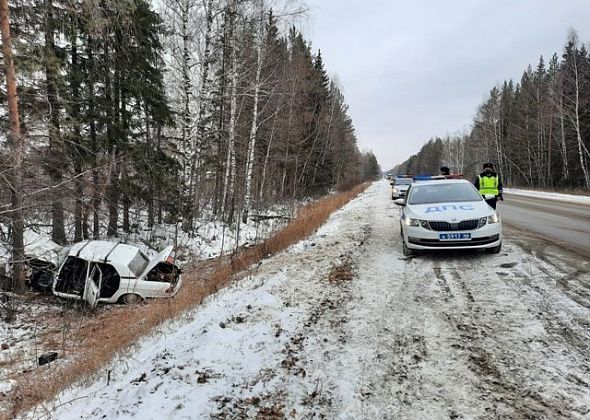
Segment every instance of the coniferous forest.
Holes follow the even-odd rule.
[[[481,171],[483,162],[493,162],[505,184],[516,187],[572,189],[590,189],[590,55],[586,46],[579,42],[577,35],[572,29],[560,57],[556,52],[548,61],[541,56],[536,66],[527,68],[518,82],[509,80],[491,89],[487,99],[479,106],[470,132],[460,135],[432,139],[415,155],[393,169],[397,173],[437,173],[441,165],[449,166],[452,171],[463,173],[467,176],[474,176]]]
[[[146,213],[147,225],[180,222],[186,232],[194,228],[195,220],[204,215],[229,223],[247,220],[254,208],[345,189],[380,174],[372,153],[360,154],[345,99],[337,82],[328,76],[320,50],[313,48],[297,27],[298,19],[304,19],[304,5],[291,2],[269,4],[268,0],[163,0],[156,9],[147,0],[14,0],[9,3],[9,37],[4,36],[2,60],[7,71],[7,45],[12,47],[19,121],[9,118],[10,91],[0,90],[0,172],[0,223],[17,236],[27,223],[49,223],[53,240],[60,244],[107,235],[116,236],[131,229],[130,212],[140,209]],[[15,249],[23,241],[16,238]]]

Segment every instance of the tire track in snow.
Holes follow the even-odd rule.
[[[505,276],[490,276],[478,279],[468,275],[466,281],[458,280],[470,303],[469,315],[464,314],[460,316],[458,326],[469,351],[472,368],[479,373],[482,379],[481,388],[493,396],[492,403],[487,403],[486,412],[488,416],[508,416],[512,418],[534,418],[547,416],[551,418],[567,418],[570,413],[583,413],[586,409],[577,410],[576,406],[568,403],[566,394],[556,395],[544,392],[543,385],[530,380],[531,373],[539,370],[536,364],[529,361],[528,354],[528,343],[531,339],[519,340],[518,333],[508,344],[501,338],[511,329],[522,331],[522,321],[514,318],[513,309],[502,305],[494,297],[505,298],[513,294],[511,301],[518,300],[517,291],[513,290],[515,283],[507,283]],[[492,260],[472,261],[470,268],[462,271],[468,273],[483,269],[488,273],[493,272]],[[523,286],[528,287],[535,282],[530,273],[522,273],[515,278],[521,278]],[[542,358],[549,358],[547,353],[540,348]],[[522,315],[536,312],[526,308]],[[501,265],[511,266],[510,262]],[[487,303],[481,306],[478,301]],[[547,375],[547,371],[540,374]]]

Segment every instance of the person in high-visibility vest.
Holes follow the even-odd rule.
[[[497,200],[503,200],[503,189],[502,184],[498,175],[494,170],[494,167],[492,163],[484,163],[483,167],[484,171],[477,177],[474,183],[475,186],[488,204],[493,208],[496,209]]]

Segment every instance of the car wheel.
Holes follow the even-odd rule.
[[[402,246],[403,254],[406,256],[410,256],[414,255],[414,251],[406,246],[406,244],[404,240]]]
[[[136,294],[124,294],[119,300],[120,302],[126,304],[134,304],[140,302],[142,299],[142,297]]]
[[[500,245],[490,248],[486,249],[487,252],[493,254],[497,254],[501,252],[501,243]]]

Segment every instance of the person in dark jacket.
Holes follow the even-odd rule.
[[[441,167],[440,168],[440,175],[446,175],[444,176],[450,175],[450,169],[448,167],[444,166],[443,166]]]
[[[503,200],[503,189],[502,184],[498,175],[494,170],[494,167],[492,163],[484,163],[483,167],[483,171],[476,179],[474,183],[475,186],[488,204],[493,208],[496,209],[497,200]]]

